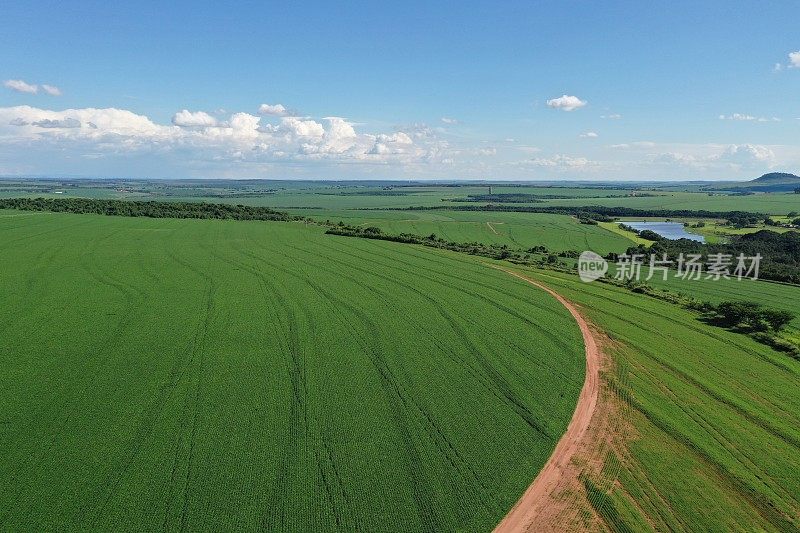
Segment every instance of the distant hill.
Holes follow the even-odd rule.
[[[743,194],[766,193],[790,193],[800,188],[800,177],[794,174],[783,172],[771,172],[746,182],[728,183],[705,187],[701,190],[710,191],[725,191],[730,193]]]
[[[774,172],[765,174],[751,181],[751,183],[769,184],[784,183],[792,183],[800,185],[800,176],[789,173],[781,172]]]

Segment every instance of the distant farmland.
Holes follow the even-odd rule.
[[[543,246],[555,253],[570,250],[581,251],[589,249],[604,254],[614,251],[623,251],[634,244],[630,239],[599,226],[582,224],[572,216],[536,213],[439,211],[340,211],[305,212],[297,211],[318,220],[342,220],[349,224],[364,226],[375,226],[390,234],[410,233],[426,236],[432,233],[446,240],[460,242],[478,242],[490,244],[505,245],[515,249],[528,249],[535,246]]]
[[[0,469],[0,530],[144,530],[203,529],[452,531],[456,529],[489,530],[502,518],[540,469],[569,422],[583,379],[584,359],[580,333],[566,310],[547,294],[521,286],[510,276],[452,254],[390,243],[322,235],[324,229],[299,223],[153,219],[0,211]]]

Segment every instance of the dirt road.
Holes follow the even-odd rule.
[[[489,228],[495,235],[499,235],[499,233],[495,228],[493,224],[504,224],[501,222],[486,222],[486,223]]]
[[[586,365],[585,380],[572,418],[565,433],[558,442],[553,452],[538,475],[522,496],[495,529],[495,533],[534,531],[557,530],[557,524],[547,523],[540,523],[541,517],[548,506],[555,503],[553,494],[559,486],[564,486],[565,478],[578,475],[579,470],[570,466],[571,460],[580,447],[595,411],[597,405],[600,386],[599,375],[601,360],[601,352],[588,324],[573,304],[545,285],[512,271],[495,265],[491,266],[525,281],[547,292],[557,299],[571,314],[579,325],[585,345]]]

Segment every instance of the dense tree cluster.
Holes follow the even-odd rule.
[[[758,332],[771,331],[780,331],[790,322],[794,319],[794,315],[791,311],[766,308],[754,302],[736,301],[725,301],[712,308],[709,312],[710,318],[720,326]]]
[[[649,229],[639,230],[628,225],[620,223],[618,228],[635,233],[641,238],[647,240],[652,241],[656,241],[663,240],[661,236],[655,232]]]
[[[514,203],[538,203],[542,202],[542,198],[560,199],[569,198],[568,196],[552,195],[554,196],[541,195],[525,193],[497,193],[493,194],[486,194],[468,195],[467,197],[444,199],[448,201],[465,203],[476,202],[491,202]]]
[[[230,219],[237,220],[260,220],[281,221],[300,220],[304,218],[262,207],[238,205],[194,202],[134,201],[103,199],[71,198],[9,198],[0,200],[0,209],[16,209],[20,210],[61,212],[85,214],[85,213],[115,216],[162,218]]]
[[[637,254],[655,254],[660,257],[666,253],[669,260],[676,261],[681,254],[700,254],[705,261],[710,254],[723,254],[737,257],[742,254],[747,257],[761,256],[759,278],[792,283],[800,283],[800,233],[794,232],[779,233],[768,230],[761,230],[755,233],[733,236],[730,242],[709,244],[687,239],[672,240],[663,238],[652,232],[644,235],[644,231],[638,233],[641,237],[655,241],[649,249],[641,245],[629,248],[626,252],[630,255]]]
[[[387,196],[391,197],[402,196],[409,196],[411,193],[400,190],[385,189],[377,190],[371,189],[373,190],[340,191],[336,192],[318,192],[314,194],[325,196]]]

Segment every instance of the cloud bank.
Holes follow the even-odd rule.
[[[278,104],[270,104],[269,113],[210,111],[182,109],[163,122],[124,108],[85,108],[54,110],[31,106],[0,107],[0,159],[6,172],[21,174],[64,174],[183,177],[374,178],[546,179],[551,178],[600,179],[727,179],[752,177],[768,169],[800,168],[800,149],[796,146],[767,145],[752,143],[722,144],[687,144],[638,141],[599,143],[596,131],[586,130],[579,136],[587,140],[571,147],[546,142],[535,147],[504,136],[504,141],[459,135],[442,127],[430,127],[424,124],[399,125],[383,132],[338,116],[316,117],[297,117]],[[751,115],[730,115],[729,120],[751,120]]]
[[[31,149],[71,152],[79,156],[89,154],[93,158],[114,157],[138,154],[181,154],[191,161],[208,160],[219,162],[281,163],[324,161],[340,164],[357,162],[382,165],[442,162],[450,152],[446,144],[424,127],[413,127],[408,130],[388,133],[367,133],[357,131],[355,125],[344,118],[332,116],[318,119],[289,116],[275,117],[265,123],[260,116],[241,112],[219,119],[203,111],[182,110],[174,114],[169,125],[159,124],[144,115],[117,108],[87,108],[58,111],[26,106],[0,108],[0,146],[25,146]]]

